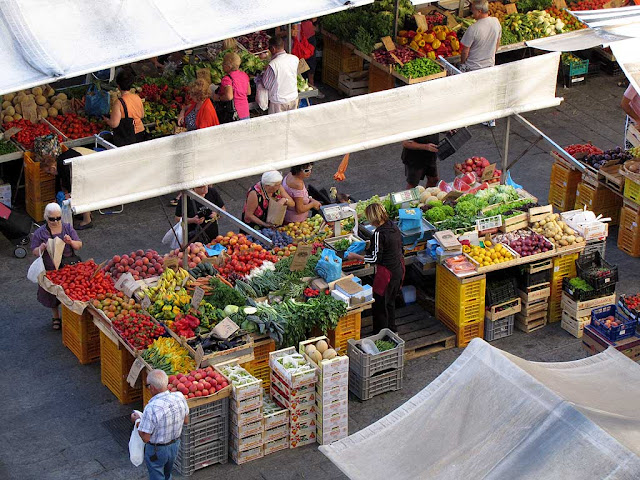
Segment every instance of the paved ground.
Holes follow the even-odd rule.
[[[61,342],[60,333],[51,330],[48,312],[35,300],[36,287],[27,281],[26,274],[30,261],[13,258],[11,242],[0,236],[0,281],[3,287],[0,315],[3,331],[0,337],[0,361],[4,373],[0,391],[5,405],[0,414],[0,479],[94,479],[107,480],[147,478],[145,470],[131,466],[127,454],[103,423],[127,414],[132,406],[122,406],[100,382],[100,365],[81,366]],[[596,145],[606,148],[622,144],[624,117],[618,106],[623,92],[612,76],[591,77],[587,85],[567,90],[559,88],[557,93],[566,99],[559,107],[527,115],[528,119],[563,145],[591,140]],[[115,216],[95,216],[95,229],[81,233],[85,246],[81,256],[101,261],[115,254],[148,247],[165,251],[160,240],[171,224],[162,212],[163,207],[172,219],[171,209],[165,207],[167,199],[156,199],[125,206],[125,213]],[[218,477],[230,479],[332,479],[345,478],[313,445],[298,450],[280,452],[242,466],[228,465],[210,467],[194,474],[195,479]],[[454,349],[409,362],[405,369],[404,389],[383,395],[364,403],[350,400],[350,432],[356,432],[391,411],[427,385],[456,359],[462,350]],[[353,155],[342,189],[359,198],[403,189],[404,183],[399,145],[392,145]],[[527,359],[543,361],[566,361],[584,357],[579,341],[562,330],[556,324],[527,335],[517,332],[511,337],[495,342],[495,346]],[[512,171],[513,178],[543,200],[547,197],[551,163],[546,146],[531,149]],[[441,177],[451,180],[452,164],[474,154],[498,161],[505,122],[499,120],[497,128],[473,127],[473,139],[455,156],[441,163]],[[619,252],[615,245],[616,231],[612,229],[606,258],[620,266],[619,294],[638,290],[640,262]],[[219,188],[231,212],[240,213],[246,190],[254,182],[253,178],[224,183]],[[340,159],[332,159],[317,164],[312,179],[313,185],[328,186]],[[516,123],[513,128],[511,150],[513,157],[524,150],[533,137]]]

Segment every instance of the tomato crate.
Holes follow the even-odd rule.
[[[617,246],[622,251],[633,257],[640,257],[640,230],[638,227],[640,224],[640,215],[630,206],[625,203],[625,206],[621,209],[620,227],[619,225]]]
[[[464,279],[460,279],[448,270],[440,265],[437,265],[436,272],[436,310],[446,313],[447,317],[456,325],[462,325],[468,323],[472,323],[484,320],[485,308],[486,276],[482,275]]]
[[[54,201],[56,195],[55,186],[55,176],[46,173],[41,167],[40,162],[34,162],[33,153],[25,151],[24,156],[25,197],[27,213],[37,222],[44,220],[43,214],[45,205]]]
[[[349,391],[355,395],[359,400],[364,401],[368,400],[377,395],[388,392],[400,390],[402,387],[404,368],[399,368],[388,372],[379,374],[366,378],[360,377],[351,369],[349,373]]]
[[[639,320],[640,318],[640,311],[633,308],[628,307],[625,302],[626,295],[622,294],[619,299],[617,306],[620,311],[630,319]]]
[[[456,324],[446,312],[439,310],[436,306],[436,318],[442,322],[446,326],[454,333],[456,334],[456,347],[464,347],[468,345],[473,338],[483,338],[484,330],[484,311],[481,320],[461,325]]]
[[[100,359],[100,332],[93,322],[92,316],[86,311],[81,315],[76,314],[63,305],[62,308],[62,339],[63,343],[78,359],[81,364],[88,364],[96,362]]]
[[[637,320],[628,318],[625,314],[614,305],[608,305],[603,307],[593,308],[591,315],[591,326],[610,340],[614,342],[629,337],[634,336],[637,323]],[[616,325],[607,325],[607,319],[612,318],[619,323]]]
[[[119,343],[116,343],[100,330],[100,351],[101,373],[101,381],[116,397],[123,404],[128,404],[142,399],[142,387],[131,387],[127,381],[128,374],[135,359],[127,349]]]
[[[504,318],[494,321],[487,318],[485,322],[484,339],[489,342],[512,335],[515,321],[515,315],[513,314]]]
[[[382,329],[378,334],[366,338],[372,341],[388,339],[396,344],[395,348],[373,355],[364,352],[360,347],[362,340],[348,340],[349,369],[353,371],[361,378],[366,378],[387,370],[402,368],[404,364],[404,352],[405,342],[396,334],[388,329]]]
[[[633,202],[640,203],[640,184],[634,181],[627,177],[625,177],[624,188],[623,195],[627,198],[633,201]]]
[[[270,391],[270,374],[271,370],[268,362],[263,365],[253,365],[253,361],[243,365],[243,367],[254,377],[258,379],[262,380],[262,385],[265,392],[267,395]]]

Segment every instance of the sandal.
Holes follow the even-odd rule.
[[[60,330],[61,328],[61,319],[57,318],[52,318],[52,329],[55,330]]]

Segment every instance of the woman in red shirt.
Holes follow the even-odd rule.
[[[209,97],[209,87],[203,79],[196,79],[189,87],[189,93],[192,103],[188,106],[184,106],[178,117],[178,125],[186,127],[189,131],[218,125],[220,124],[214,107]]]

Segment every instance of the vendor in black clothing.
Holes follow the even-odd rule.
[[[373,313],[373,333],[377,334],[382,328],[388,328],[395,332],[396,328],[395,321],[395,300],[401,289],[405,271],[402,238],[400,231],[394,223],[390,220],[386,211],[380,203],[373,203],[366,207],[365,215],[370,224],[377,228],[374,232],[369,254],[363,256],[355,253],[349,253],[348,258],[363,260],[368,263],[376,263],[376,272],[373,285],[373,296],[375,301],[372,307]]]
[[[439,180],[437,158],[439,138],[439,134],[426,136],[417,138],[403,142],[402,160],[405,166],[405,171],[407,182],[407,188],[413,188],[419,185],[420,181],[426,177],[427,181],[426,187],[431,187],[436,186]]]
[[[199,203],[191,197],[188,197],[187,210],[189,243],[196,241],[205,244],[210,242],[218,236],[218,224],[217,220],[219,216],[216,212],[212,212],[210,208]],[[226,210],[224,203],[216,188],[205,186],[194,188],[194,192],[220,207]],[[183,194],[178,201],[175,212],[176,222],[180,222],[182,215],[182,208]]]
[[[57,174],[55,178],[55,191],[58,192],[62,191],[68,200],[71,196],[71,187],[72,183],[71,179],[72,171],[72,164],[65,165],[63,161],[82,156],[95,153],[95,151],[84,147],[75,147],[69,149],[62,153],[57,158],[56,168]],[[91,215],[91,212],[86,212],[82,214],[82,219],[80,223],[75,225],[75,230],[81,230],[88,229],[93,227]]]

